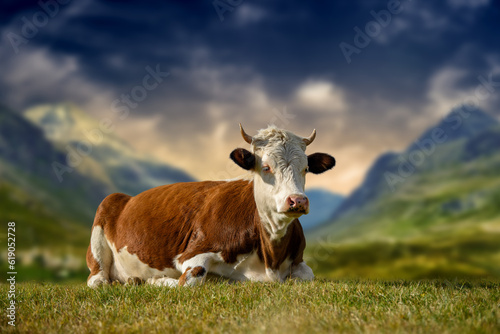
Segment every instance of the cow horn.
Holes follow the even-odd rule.
[[[316,130],[314,129],[309,137],[305,138],[303,138],[303,140],[306,145],[307,146],[313,142],[316,136]]]
[[[253,140],[252,136],[248,135],[244,130],[240,122],[239,127],[240,125],[240,131],[243,138],[247,143],[252,144],[252,140]]]

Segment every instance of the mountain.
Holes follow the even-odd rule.
[[[471,138],[479,134],[492,127],[492,125],[498,124],[498,121],[493,117],[479,109],[467,110],[463,107],[460,107],[453,110],[436,125],[427,130],[416,140],[408,147],[407,152],[423,149],[421,144],[430,140],[433,141],[436,131],[441,131],[443,132],[447,142],[463,139]]]
[[[15,193],[24,193],[24,198],[32,198],[31,202],[40,202],[44,210],[60,212],[61,218],[81,217],[82,219],[91,219],[96,206],[110,190],[106,186],[90,177],[77,173],[71,173],[64,182],[59,182],[52,168],[52,164],[66,164],[66,158],[63,153],[56,149],[52,143],[46,140],[42,131],[18,114],[4,107],[0,107],[0,182],[3,187],[15,188],[15,192],[10,197],[15,197]]]
[[[310,214],[301,216],[300,221],[306,234],[309,231],[328,221],[341,203],[344,198],[343,196],[328,191],[324,189],[316,188],[314,189],[306,190],[306,195],[308,196],[310,204]]]
[[[331,223],[315,231],[314,236],[320,238],[326,235],[331,242],[343,242],[347,240],[376,239],[394,239],[421,237],[446,234],[450,236],[475,229],[487,229],[500,224],[500,209],[498,205],[500,196],[500,124],[496,119],[478,109],[464,113],[464,109],[455,109],[440,122],[426,131],[403,152],[391,152],[381,155],[368,171],[362,184],[345,199],[330,219]]]
[[[466,160],[467,156],[456,156],[465,152],[454,149],[449,150],[455,143],[474,138],[481,134],[498,125],[498,121],[479,109],[475,109],[466,119],[460,116],[458,109],[455,109],[439,123],[427,130],[402,153],[390,152],[382,154],[368,171],[363,183],[349,196],[345,200],[332,217],[337,218],[351,211],[356,211],[386,192],[393,192],[395,187],[405,182],[405,175],[425,170],[431,170],[443,167],[452,163]]]
[[[72,104],[64,103],[65,104],[37,106],[26,111],[23,115],[36,126],[41,128],[46,138],[61,151],[66,153],[68,165],[58,166],[57,171],[64,180],[66,168],[76,169],[82,174],[97,179],[115,192],[122,192],[131,195],[135,195],[143,191],[160,185],[173,183],[195,181],[192,177],[180,170],[172,167],[132,148],[109,130],[109,127],[105,127],[97,120],[89,116]]]

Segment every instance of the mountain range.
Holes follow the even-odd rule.
[[[81,174],[93,178],[106,185],[110,192],[121,192],[134,195],[155,186],[177,182],[188,182],[194,180],[191,176],[180,170],[167,165],[148,155],[135,150],[118,137],[104,127],[95,119],[91,117],[72,104],[66,104],[38,106],[25,111],[24,116],[32,123],[43,131],[45,138],[61,151],[66,153],[67,165],[52,165],[54,172],[63,179],[65,168],[73,169],[71,165],[71,158],[75,169]]]
[[[368,171],[361,185],[346,198],[326,223],[313,232],[314,239],[326,239],[334,243],[387,239],[396,240],[434,235],[455,235],[464,231],[500,229],[500,125],[497,119],[478,109],[468,110],[461,107],[453,110],[437,124],[428,129],[402,152],[387,152],[378,157]]]

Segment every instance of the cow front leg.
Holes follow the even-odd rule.
[[[186,269],[179,279],[179,286],[191,286],[200,285],[204,282],[207,275],[207,270],[202,266],[197,266],[195,267],[187,267]]]
[[[220,255],[211,252],[209,253],[204,253],[198,254],[182,263],[180,272],[184,272],[179,279],[179,286],[193,286],[203,284],[210,269],[210,266],[220,261]]]
[[[314,275],[312,270],[304,261],[296,265],[292,266],[292,269],[291,278],[296,278],[298,279],[310,281],[314,279]]]

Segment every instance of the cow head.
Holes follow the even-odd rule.
[[[330,155],[323,153],[305,154],[306,146],[312,143],[316,135],[315,129],[310,136],[306,138],[300,137],[288,131],[271,126],[261,130],[253,137],[245,133],[240,123],[240,130],[244,140],[252,146],[252,152],[241,148],[235,149],[230,156],[233,161],[241,167],[254,173],[254,194],[258,210],[261,217],[284,226],[276,226],[277,229],[286,228],[291,221],[309,212],[309,201],[305,193],[305,177],[308,172],[318,174],[330,169],[335,166],[335,159]]]

